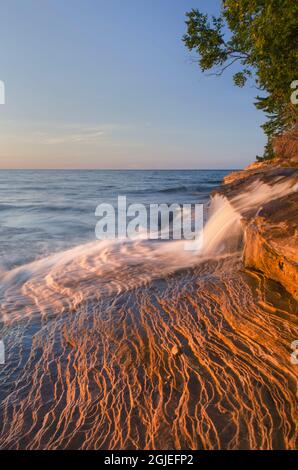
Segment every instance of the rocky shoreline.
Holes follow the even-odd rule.
[[[264,183],[271,188],[274,196],[275,185],[284,182],[289,182],[293,189],[291,193],[274,197],[264,204],[260,204],[257,210],[249,210],[241,212],[241,218],[244,231],[243,250],[243,263],[245,268],[261,272],[267,277],[279,283],[298,301],[298,190],[298,175],[297,156],[284,164],[284,160],[277,159],[270,163],[256,163],[251,165],[245,170],[231,173],[224,179],[223,184],[216,192],[226,197],[232,205],[239,195],[251,192],[251,197],[254,198],[254,188],[256,184]]]

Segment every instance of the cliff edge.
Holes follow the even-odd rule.
[[[282,148],[284,152],[272,161],[252,164],[245,170],[231,173],[225,178],[222,186],[217,192],[223,194],[234,206],[238,196],[246,192],[249,198],[250,190],[252,199],[254,196],[254,185],[264,182],[269,192],[269,198],[253,210],[249,209],[241,213],[244,234],[243,263],[246,268],[260,271],[269,278],[279,282],[298,301],[298,155],[297,140],[291,138],[290,145],[286,145],[284,136],[276,144],[276,148]],[[284,183],[290,185],[291,190],[285,194],[275,194],[276,185]],[[272,191],[272,199],[270,199],[270,191]]]

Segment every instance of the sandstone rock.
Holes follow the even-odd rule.
[[[257,210],[248,210],[241,213],[244,230],[243,263],[245,267],[263,272],[267,277],[280,283],[298,301],[298,193],[294,192],[266,203]],[[225,178],[223,186],[216,191],[226,197],[233,204],[234,197],[249,190],[251,184],[258,179],[272,187],[283,179],[286,180],[290,178],[298,183],[298,168],[276,166],[272,163],[268,165],[255,165],[246,170],[234,173]]]
[[[174,356],[178,356],[181,352],[180,348],[176,345],[175,344],[171,350],[171,354]]]
[[[298,124],[292,130],[285,133],[275,138],[273,142],[274,151],[277,156],[280,165],[291,166],[298,166]]]
[[[246,221],[244,243],[243,260],[245,267],[255,269],[261,271],[268,277],[282,284],[293,297],[298,301],[298,192],[268,203],[264,206],[256,217],[250,221]]]

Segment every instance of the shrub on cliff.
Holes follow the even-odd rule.
[[[265,149],[264,157],[269,158],[273,157],[272,138],[292,128],[297,121],[297,105],[292,104],[290,98],[292,92],[291,83],[298,78],[298,0],[227,0],[222,3],[222,9],[219,17],[209,17],[195,8],[187,14],[187,32],[184,37],[184,41],[188,49],[198,54],[198,63],[202,71],[211,70],[215,75],[220,75],[228,68],[237,63],[241,66],[234,75],[234,84],[242,88],[248,79],[253,80],[258,89],[265,94],[256,96],[256,107],[266,113],[268,121],[262,126],[269,139]]]

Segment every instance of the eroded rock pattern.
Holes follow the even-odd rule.
[[[7,347],[7,365],[1,370],[0,445],[2,449],[208,449],[295,449],[298,443],[298,411],[297,402],[298,368],[290,363],[291,342],[298,337],[297,305],[293,298],[261,276],[241,273],[241,260],[233,258],[220,262],[209,263],[152,281],[145,286],[97,300],[82,302],[71,311],[66,309],[58,315],[49,309],[41,316],[35,315],[17,319],[3,330]]]
[[[297,300],[298,298],[298,183],[298,168],[274,168],[260,165],[255,169],[232,174],[225,179],[226,183],[219,192],[229,199],[233,205],[237,194],[247,191],[255,183],[260,181],[272,188],[272,199],[251,210],[242,210],[242,221],[244,228],[244,245],[243,260],[246,267],[258,270],[264,273],[269,277],[281,283]],[[276,185],[291,180],[294,190],[291,194],[279,194],[277,198],[273,196]],[[250,197],[254,198],[253,190]]]

